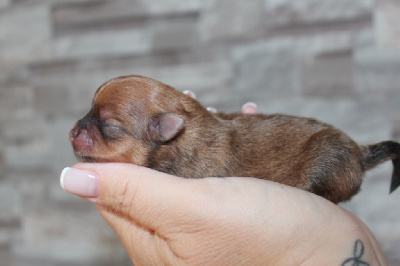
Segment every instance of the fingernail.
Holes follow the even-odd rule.
[[[194,99],[196,99],[196,97],[195,93],[189,90],[185,90],[184,92],[183,90],[183,93],[189,96]]]
[[[212,113],[217,113],[217,109],[213,107],[208,107],[207,110]]]
[[[63,190],[67,192],[81,197],[96,198],[98,195],[98,177],[96,173],[90,171],[67,167],[63,169],[60,178],[60,183]]]
[[[250,107],[253,108],[257,109],[257,104],[253,102],[249,102],[245,104],[244,104],[242,108],[242,109]]]
[[[244,114],[256,114],[257,112],[257,105],[255,103],[251,102],[244,104],[241,111]]]

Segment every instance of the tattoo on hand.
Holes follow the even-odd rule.
[[[360,240],[356,240],[353,251],[353,257],[350,258],[346,260],[342,263],[342,266],[369,266],[370,264],[362,260],[362,257],[364,253],[364,245],[362,241]]]

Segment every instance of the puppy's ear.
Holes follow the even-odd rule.
[[[185,121],[183,117],[179,115],[171,113],[165,113],[153,118],[152,119],[149,126],[150,135],[153,140],[157,141],[166,142],[174,138],[184,127],[184,123]]]

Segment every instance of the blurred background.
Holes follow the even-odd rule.
[[[242,104],[248,101],[256,101],[261,112],[273,113],[277,112],[318,118],[343,130],[360,143],[367,144],[389,139],[400,140],[400,1],[390,0],[130,0],[0,0],[0,266],[51,265],[132,265],[114,233],[101,218],[94,207],[82,200],[64,193],[59,186],[59,175],[62,169],[76,162],[67,139],[69,128],[89,110],[94,92],[104,81],[117,76],[135,73],[158,79],[181,90],[190,89],[196,92],[199,101],[206,106],[213,106],[222,111],[239,111]],[[343,206],[353,212],[369,226],[379,241],[391,265],[400,265],[400,190],[388,196],[392,166],[389,162],[368,173],[362,188],[362,192]]]

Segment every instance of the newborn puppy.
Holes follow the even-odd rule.
[[[389,159],[393,160],[394,170],[392,178],[391,191],[395,190],[400,184],[400,144],[392,141],[388,141],[368,146],[360,146],[342,132],[332,126],[313,119],[279,114],[264,115],[260,114],[254,115],[210,113],[192,98],[158,81],[141,76],[132,75],[112,79],[101,86],[95,94],[90,112],[75,125],[69,136],[76,156],[84,162],[125,162],[144,166],[175,175],[188,178],[241,176],[265,179],[281,183],[309,191],[321,196],[335,203],[348,200],[359,191],[364,172]]]

